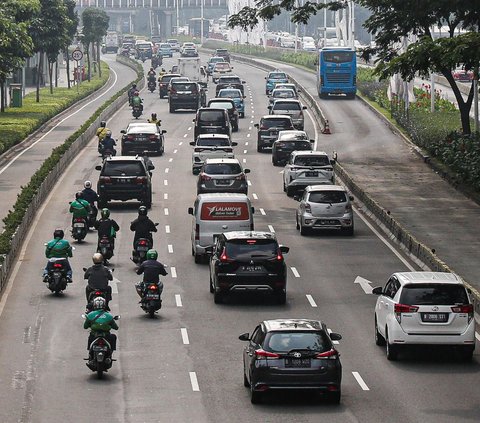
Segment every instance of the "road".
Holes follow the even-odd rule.
[[[0,217],[5,217],[15,202],[19,191],[19,187],[24,186],[30,181],[32,175],[36,172],[51,153],[52,149],[62,144],[72,134],[107,100],[136,78],[136,72],[130,68],[115,61],[115,55],[101,56],[110,66],[110,78],[106,85],[96,93],[94,97],[83,100],[68,111],[61,114],[52,120],[26,145],[15,150],[13,154],[6,154],[0,158],[0,193],[2,200],[0,204]],[[4,228],[1,222],[0,229]]]
[[[128,230],[129,223],[136,217],[137,203],[111,205],[112,215],[120,225],[112,266],[115,270],[113,312],[121,314],[117,360],[104,380],[98,380],[84,365],[87,335],[80,316],[84,309],[84,284],[81,268],[88,265],[96,246],[96,233],[90,233],[83,244],[76,246],[73,259],[74,281],[62,297],[53,297],[41,281],[41,270],[44,265],[43,245],[57,225],[69,229],[68,201],[86,178],[97,181],[98,173],[93,168],[100,162],[94,139],[63,176],[38,214],[23,248],[7,289],[0,303],[0,404],[0,422],[50,422],[103,420],[110,422],[317,422],[326,419],[333,422],[384,422],[387,415],[390,422],[471,422],[480,420],[480,393],[477,388],[480,358],[477,352],[472,363],[460,363],[447,354],[435,352],[406,354],[402,361],[391,363],[386,360],[384,349],[375,346],[373,338],[373,310],[375,299],[354,282],[359,276],[371,282],[371,286],[383,284],[392,272],[416,268],[387,242],[362,214],[356,214],[356,235],[352,238],[331,234],[303,237],[295,230],[294,212],[297,202],[283,194],[280,169],[272,166],[269,154],[256,153],[256,129],[252,126],[266,111],[263,71],[235,63],[235,71],[247,81],[247,113],[233,139],[238,142],[235,153],[251,169],[249,194],[256,209],[255,224],[258,230],[274,229],[280,242],[291,248],[286,258],[289,269],[287,302],[285,306],[274,305],[262,298],[235,298],[222,305],[215,305],[208,289],[208,267],[194,264],[190,251],[190,217],[187,213],[195,198],[195,177],[191,172],[192,112],[168,114],[166,100],[160,100],[157,93],[143,93],[146,114],[157,112],[162,119],[162,127],[167,130],[165,156],[154,158],[154,204],[149,216],[160,225],[154,241],[161,260],[170,266],[165,282],[163,307],[155,320],[148,319],[139,306],[134,284],[138,279],[130,259],[133,236]],[[242,342],[237,339],[239,334],[252,331],[260,320],[280,317],[322,318],[332,330],[344,335],[339,345],[343,367],[342,402],[340,406],[327,405],[313,396],[284,394],[256,406],[250,404],[249,393],[242,383]],[[117,137],[132,117],[126,105],[108,123]],[[362,132],[364,108],[356,102],[351,102],[351,110],[357,117],[343,124]],[[305,125],[309,133],[315,132],[311,121]],[[321,138],[320,147],[329,147]],[[336,130],[343,126],[335,120]],[[166,68],[173,60],[165,59]]]

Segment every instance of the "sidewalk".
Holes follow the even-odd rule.
[[[68,83],[66,67],[66,62],[62,64],[59,64],[58,71],[58,87],[68,87]],[[25,86],[25,95],[36,91],[36,86]],[[75,62],[70,60],[70,75],[71,81],[73,78],[73,70],[75,66]],[[49,81],[47,80],[45,85],[40,88],[49,87]],[[53,85],[55,88],[55,76],[53,73]]]

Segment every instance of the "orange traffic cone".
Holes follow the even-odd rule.
[[[325,124],[323,130],[321,131],[323,135],[324,134],[331,134],[330,127],[329,129],[329,124],[328,120],[325,120]]]

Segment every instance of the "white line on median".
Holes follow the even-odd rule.
[[[193,392],[194,391],[200,391],[200,389],[198,383],[197,377],[195,372],[189,372],[190,379]]]
[[[165,229],[166,233],[170,233],[170,226],[169,225],[165,225]]]
[[[165,173],[169,173],[169,168],[165,168]]]
[[[247,154],[248,150],[245,149],[243,152],[243,154]]]
[[[297,267],[291,267],[291,270],[294,275],[296,278],[300,278],[300,275],[297,269],[295,268]]]
[[[164,193],[164,200],[168,200],[168,193]]]
[[[173,153],[176,154],[178,150],[176,149],[174,149]]]
[[[272,225],[268,225],[268,227],[269,231],[274,233],[275,231]]]
[[[173,158],[169,158],[169,160],[168,160],[170,163],[173,162]]]
[[[184,345],[188,345],[190,344],[188,335],[187,330],[186,328],[181,328],[181,332],[182,340]]]
[[[168,216],[169,214],[169,209],[168,208],[164,208],[164,212],[165,216]]]
[[[352,372],[353,375],[360,386],[364,391],[369,391],[369,389],[367,385],[366,384],[363,379],[358,372]]]
[[[333,340],[332,343],[335,344],[339,344],[339,341]],[[331,334],[332,332],[333,331],[329,328],[327,328],[328,333]]]
[[[164,185],[167,186],[168,186],[168,180],[165,179],[164,181]]]
[[[181,296],[180,294],[175,294],[175,298],[176,306],[179,307],[183,307]]]
[[[260,214],[264,216],[266,215],[266,213],[264,209],[263,208],[259,208]]]
[[[306,297],[309,302],[311,306],[311,307],[316,308],[317,306],[317,305],[312,296],[313,295],[307,294],[306,293]]]
[[[258,200],[258,197],[256,193],[253,193],[252,196],[255,200]]]
[[[171,269],[171,274],[172,278],[177,278],[176,268],[172,266]]]
[[[173,252],[173,245],[169,244],[167,247],[169,253],[172,254]]]

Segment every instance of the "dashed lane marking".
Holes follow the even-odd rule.
[[[165,173],[169,173],[169,168],[165,168]]]
[[[165,179],[164,181],[164,185],[167,186],[168,186],[168,180]]]
[[[172,152],[175,154],[176,154],[178,150],[176,149]]]
[[[173,252],[173,245],[169,244],[167,247],[169,253],[172,254]]]
[[[176,268],[172,266],[171,269],[171,274],[172,278],[177,278],[177,275]]]
[[[263,208],[259,208],[260,214],[264,216],[266,215],[266,213],[264,209]]]
[[[242,162],[245,163],[248,161],[244,158],[243,160],[242,158]]]
[[[249,143],[247,140],[245,143],[245,146],[248,146],[249,144]]]
[[[247,134],[248,139],[251,135],[250,132],[249,134]]]
[[[275,231],[272,225],[268,225],[268,228],[270,232],[275,233]]]
[[[175,294],[175,298],[176,306],[179,307],[183,307],[182,299],[180,294]]]
[[[168,200],[168,193],[164,193],[164,200]]]
[[[183,143],[184,142],[179,142],[179,146],[181,146]]]
[[[252,196],[255,200],[258,200],[258,197],[256,193],[253,193]]]
[[[252,184],[250,180],[247,180],[247,185],[249,186],[253,185]]]
[[[294,275],[296,278],[300,278],[300,275],[297,269],[295,268],[297,267],[291,267],[291,270]]]
[[[192,128],[193,127],[188,127],[187,129],[189,132]]]
[[[168,235],[170,232],[170,226],[169,225],[165,225],[165,231]]]
[[[165,216],[168,216],[169,214],[169,209],[168,208],[164,208],[164,212]]]
[[[188,345],[190,344],[187,329],[185,328],[181,328],[181,331],[182,341],[184,345]]]
[[[243,152],[243,154],[247,154],[248,150],[245,149]]]
[[[192,389],[195,392],[201,391],[200,390],[196,374],[195,372],[189,372],[189,373]]]
[[[184,138],[186,138],[188,135],[189,134],[184,134]],[[179,143],[179,145],[180,145],[180,144]]]
[[[361,376],[358,372],[352,372],[353,375],[360,386],[364,391],[368,391],[370,390],[369,388]]]
[[[169,158],[169,160],[168,160],[170,163],[173,162],[173,158]]]
[[[311,306],[311,307],[316,308],[317,306],[317,305],[312,296],[313,295],[307,294],[306,293],[306,297]]]

